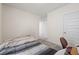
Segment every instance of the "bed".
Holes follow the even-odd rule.
[[[39,42],[35,37],[31,36],[27,36],[25,37],[19,38],[12,40],[10,40],[1,44],[0,45],[0,55],[52,55],[56,53],[57,51],[54,49],[50,48],[44,44]]]

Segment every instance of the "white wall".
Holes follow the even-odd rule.
[[[25,11],[19,10],[21,9],[14,8],[10,6],[7,6],[3,5],[2,8],[3,11],[2,16],[2,39],[4,40],[11,39],[18,36],[23,36],[31,34],[37,36],[38,36],[39,29],[38,25],[39,27],[39,19],[41,19],[37,16],[33,14],[29,13]]]
[[[0,43],[1,41],[1,2],[0,4]]]
[[[63,20],[64,14],[72,12],[79,11],[79,4],[69,4],[65,6],[55,10],[55,11],[49,13],[48,16],[47,20],[48,26],[48,35],[49,39],[47,39],[51,42],[55,43],[59,45],[61,45],[59,39],[61,35],[62,37],[63,31]],[[66,37],[68,41],[70,40]],[[75,42],[76,42],[76,41],[75,40]]]

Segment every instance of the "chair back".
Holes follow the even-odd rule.
[[[60,37],[60,41],[63,48],[63,49],[67,47],[68,44],[65,38],[64,37]]]

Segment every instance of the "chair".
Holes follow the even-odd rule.
[[[60,37],[60,41],[62,45],[63,49],[67,47],[68,43],[64,37]]]

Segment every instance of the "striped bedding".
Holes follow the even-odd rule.
[[[17,39],[13,41],[10,41],[10,42],[6,42],[0,45],[0,55],[44,55],[44,54],[54,54],[56,52],[56,50],[49,48],[45,45],[39,42],[37,40],[31,40],[31,41],[29,41],[25,39]],[[35,39],[32,37],[31,39]],[[29,38],[30,39],[30,38]],[[16,43],[16,44],[15,43]]]

